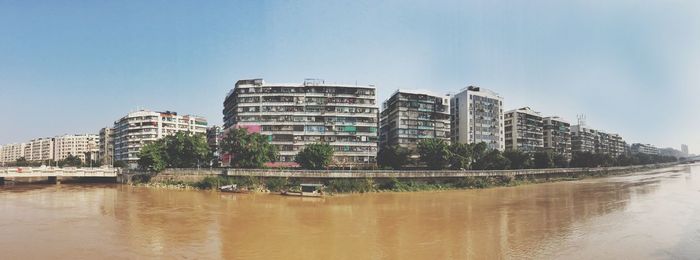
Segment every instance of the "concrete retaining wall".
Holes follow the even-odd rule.
[[[359,178],[374,178],[378,179],[393,178],[437,179],[475,177],[516,176],[529,176],[545,178],[572,175],[612,174],[668,167],[677,163],[616,167],[584,168],[537,169],[503,170],[470,170],[466,171],[444,170],[440,171],[422,170],[403,171],[387,170],[358,170],[354,171],[348,170],[288,170],[266,169],[234,169],[230,168],[206,169],[168,169],[151,177],[151,181],[161,182],[166,181],[180,181],[197,182],[208,176],[270,177],[281,177],[307,179],[336,179]],[[139,171],[124,171],[118,182],[129,183],[134,176],[147,174]]]

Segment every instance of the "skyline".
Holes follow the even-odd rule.
[[[0,2],[0,33],[9,36],[0,38],[0,82],[3,99],[0,106],[6,125],[23,126],[0,129],[0,144],[24,142],[34,138],[76,133],[95,133],[138,107],[205,116],[212,125],[221,125],[224,97],[238,79],[262,78],[269,82],[302,82],[304,78],[321,78],[328,82],[374,84],[378,90],[378,106],[397,89],[423,89],[438,93],[457,92],[469,84],[490,89],[504,97],[505,110],[528,106],[546,116],[557,115],[575,124],[577,114],[586,114],[588,127],[619,134],[629,143],[640,142],[679,149],[681,144],[687,144],[693,154],[700,150],[700,137],[694,134],[700,123],[691,119],[700,106],[695,102],[700,93],[700,77],[692,71],[700,57],[699,4],[688,1],[637,4],[632,1],[607,2],[533,3],[448,2],[438,7],[426,2],[403,6],[400,2],[373,3],[369,2],[335,3],[318,2],[190,3],[185,2],[61,3],[35,3],[29,2]]]

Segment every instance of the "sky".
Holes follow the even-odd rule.
[[[135,109],[168,110],[207,117],[211,125],[222,125],[222,104],[226,94],[239,79],[263,78],[268,82],[301,82],[306,78],[320,78],[327,82],[372,84],[378,87],[378,101],[382,102],[396,89],[424,89],[439,93],[456,93],[470,84],[490,89],[503,96],[506,109],[528,106],[545,115],[558,115],[575,124],[578,114],[585,114],[588,127],[619,134],[629,143],[639,142],[680,149],[680,144],[688,144],[691,152],[700,153],[700,2],[675,0],[661,1],[632,0],[508,1],[305,1],[60,1],[0,1],[0,144],[23,142],[34,138],[77,133],[94,133]]]

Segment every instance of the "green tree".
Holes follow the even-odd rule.
[[[426,164],[429,169],[437,170],[444,169],[447,165],[449,163],[450,157],[449,145],[443,140],[439,139],[424,139],[418,143],[418,147],[417,149],[420,156],[420,160]]]
[[[401,169],[409,160],[410,151],[406,148],[398,146],[385,146],[381,147],[377,155],[377,164],[382,167],[387,167],[393,169]]]
[[[59,165],[63,166],[74,167],[78,167],[82,165],[82,160],[78,157],[71,154],[69,154],[65,159],[59,162]]]
[[[554,155],[552,151],[539,151],[541,152],[536,152],[533,156],[533,161],[534,167],[539,169],[552,168],[555,166],[554,157]]]
[[[271,145],[266,137],[257,133],[248,133],[246,129],[238,128],[229,131],[222,140],[221,147],[223,153],[227,153],[232,155],[231,166],[241,168],[262,168],[266,162],[274,161],[278,156],[277,146]]]
[[[472,161],[472,145],[469,145],[456,142],[449,146],[450,156],[450,165],[451,169],[457,169],[455,170],[464,169],[470,169]]]
[[[150,171],[159,172],[165,169],[167,164],[166,160],[165,149],[165,144],[163,139],[146,144],[142,147],[139,153],[139,157],[138,164],[139,168],[146,171]]]
[[[25,157],[19,157],[15,162],[15,166],[22,167],[24,167],[29,166],[29,162],[27,161]]]
[[[167,164],[167,167],[181,168],[196,167],[203,165],[208,165],[212,155],[205,137],[203,134],[195,134],[193,135],[186,132],[179,132],[171,136],[166,136],[163,140],[165,152],[165,160]]]
[[[510,161],[510,169],[524,169],[531,168],[532,166],[532,159],[530,154],[521,151],[515,150],[508,150],[502,153],[502,155]]]
[[[503,170],[508,168],[512,164],[500,151],[496,150],[489,150],[486,154],[476,161],[472,168],[479,170]]]
[[[553,159],[554,163],[554,166],[558,168],[568,168],[569,166],[569,161],[567,157],[563,154],[555,154]]]
[[[300,164],[302,168],[306,169],[310,169],[314,170],[323,169],[327,167],[331,164],[334,152],[333,148],[329,144],[325,143],[313,143],[315,144],[306,145],[306,147],[299,152],[295,157],[295,161]]]
[[[484,142],[480,142],[473,144],[469,144],[471,153],[472,153],[472,164],[475,163],[481,159],[487,154],[488,150],[488,145]]]

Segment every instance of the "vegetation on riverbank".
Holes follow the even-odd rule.
[[[405,192],[451,190],[468,189],[480,189],[496,187],[505,187],[548,182],[578,180],[586,178],[602,177],[627,173],[633,170],[616,170],[614,171],[604,171],[556,174],[540,176],[531,175],[475,177],[451,178],[409,179],[387,178],[344,178],[328,179],[320,182],[325,185],[325,191],[332,194],[351,193],[386,192]],[[149,175],[136,175],[140,176],[132,179],[134,185],[158,188],[181,189],[214,190],[222,186],[235,184],[239,187],[258,192],[279,192],[285,190],[297,190],[302,181],[298,178],[237,176],[207,176],[200,181],[192,182],[176,180],[153,181]]]

